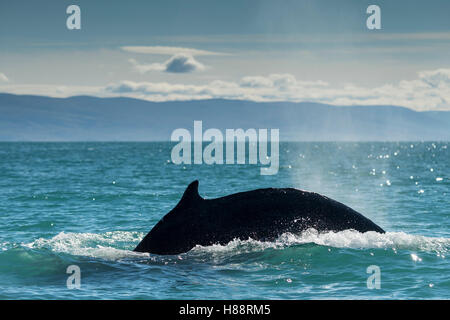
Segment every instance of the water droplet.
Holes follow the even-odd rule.
[[[411,254],[411,259],[416,262],[421,262],[422,260],[420,257],[415,254]]]

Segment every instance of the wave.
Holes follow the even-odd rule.
[[[321,233],[314,229],[309,229],[298,235],[289,233],[282,234],[277,240],[270,242],[263,242],[250,239],[244,241],[236,239],[226,245],[198,246],[192,250],[197,251],[223,252],[240,250],[238,251],[242,252],[247,250],[252,251],[256,249],[266,249],[270,248],[277,249],[298,245],[311,244],[339,248],[362,249],[382,249],[405,250],[411,250],[433,252],[443,255],[450,250],[450,238],[436,237],[429,237],[417,235],[413,235],[402,232],[389,232],[382,234],[375,232],[370,232],[362,233],[352,230],[348,230],[337,232],[329,232]]]
[[[82,256],[95,258],[99,258],[107,260],[118,260],[126,258],[144,258],[149,256],[149,254],[131,251],[130,247],[134,248],[134,244],[138,242],[143,238],[144,234],[137,232],[115,231],[100,234],[90,233],[68,233],[62,232],[49,239],[44,238],[40,238],[30,243],[21,245],[31,249],[47,249],[57,253],[64,253],[77,256]]]
[[[403,232],[388,232],[384,234],[373,232],[362,233],[351,230],[321,233],[312,228],[298,235],[289,233],[284,234],[274,241],[268,242],[253,240],[242,240],[236,239],[225,245],[197,246],[185,255],[203,253],[222,253],[237,254],[261,251],[268,249],[282,249],[287,247],[310,244],[339,248],[362,249],[384,249],[421,251],[434,252],[443,257],[450,249],[450,238],[441,238],[407,234]],[[49,239],[41,238],[21,246],[33,249],[47,249],[57,253],[65,253],[70,255],[81,256],[110,260],[133,259],[148,259],[152,255],[145,253],[139,253],[131,251],[139,241],[143,238],[144,234],[139,232],[114,231],[100,234],[90,233],[68,233],[62,232]]]

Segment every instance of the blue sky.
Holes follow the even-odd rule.
[[[24,93],[57,96],[84,94],[103,96],[122,95],[157,101],[167,100],[217,98],[265,100],[314,101],[341,105],[364,104],[397,104],[419,110],[450,109],[450,1],[358,1],[298,1],[127,1],[92,1],[16,1],[0,3],[0,92]],[[81,9],[82,30],[67,30],[66,25],[66,8],[71,4],[77,4]],[[366,25],[366,7],[376,3],[381,9],[382,30],[367,30]]]

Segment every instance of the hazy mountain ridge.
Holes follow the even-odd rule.
[[[185,128],[193,132],[193,120],[203,120],[203,130],[210,128],[244,128],[279,128],[281,140],[304,141],[330,141],[357,140],[361,141],[438,140],[450,140],[450,112],[441,111],[417,112],[403,107],[391,106],[357,106],[339,107],[314,103],[271,102],[264,103],[232,100],[214,100],[154,102],[129,98],[102,98],[83,96],[64,98],[55,98],[40,96],[0,94],[0,141],[169,141],[172,131],[178,128]]]

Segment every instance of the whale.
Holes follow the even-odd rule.
[[[380,233],[385,232],[381,227],[351,208],[339,202],[317,193],[291,188],[267,188],[237,193],[214,199],[205,199],[200,196],[198,190],[199,183],[197,179],[189,184],[177,205],[160,220],[140,242],[133,251],[162,255],[173,255],[187,252],[197,246],[207,246],[217,244],[224,245],[235,239],[246,240],[273,241],[286,232],[297,234],[308,229],[312,228],[320,232],[351,230],[355,230],[362,233],[372,231]]]

